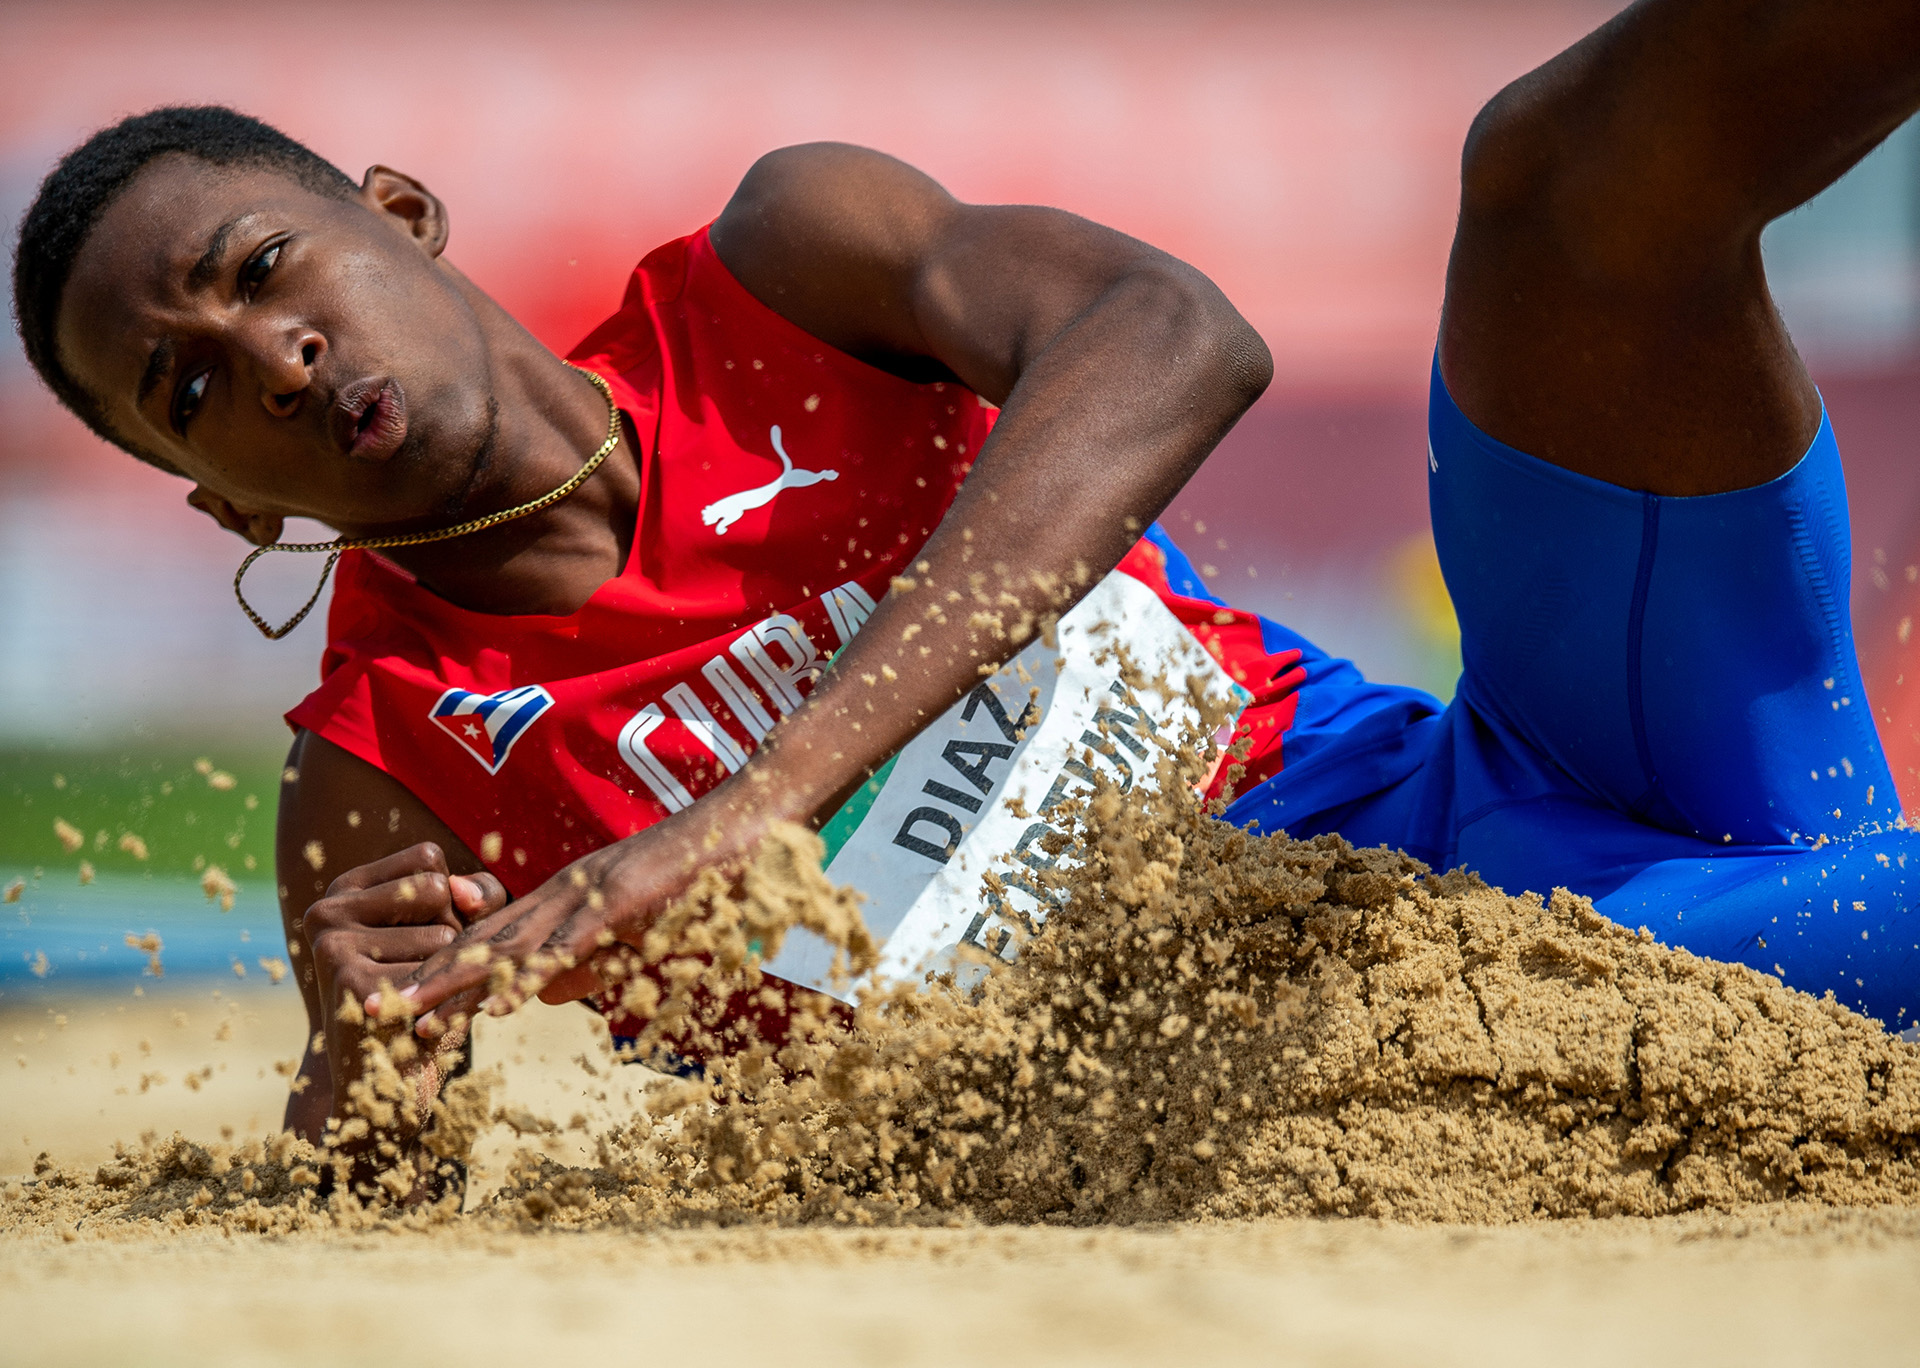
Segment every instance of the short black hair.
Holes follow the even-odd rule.
[[[57,398],[101,437],[147,462],[179,474],[169,462],[141,449],[110,428],[99,401],[74,380],[59,360],[56,339],[58,309],[77,256],[103,213],[151,161],[173,152],[219,166],[258,166],[278,171],[315,193],[345,199],[359,187],[335,165],[266,123],[223,106],[172,106],[129,117],[97,132],[63,158],[43,182],[21,221],[13,272],[14,316],[27,358]]]

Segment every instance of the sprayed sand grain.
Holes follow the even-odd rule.
[[[1744,967],[1708,961],[1613,924],[1571,894],[1509,896],[1462,872],[1439,877],[1398,853],[1253,835],[1216,821],[1192,791],[1186,751],[1162,756],[1158,784],[1103,790],[1062,815],[1045,879],[1058,905],[1012,967],[996,964],[870,991],[850,1016],[805,1003],[788,1036],[744,1040],[729,1004],[766,991],[755,956],[801,925],[842,944],[855,971],[873,956],[851,899],[820,873],[818,839],[794,827],[776,832],[741,879],[708,874],[609,978],[656,1039],[708,1054],[705,1078],[661,1081],[637,1119],[598,1127],[499,1104],[484,1070],[422,1099],[404,1020],[376,1033],[345,1135],[393,1160],[378,1176],[286,1135],[219,1144],[150,1136],[89,1170],[46,1157],[6,1198],[10,1224],[58,1226],[84,1220],[267,1232],[470,1225],[655,1228],[702,1224],[1113,1225],[1332,1215],[1471,1224],[1734,1210],[1761,1202],[1863,1207],[1920,1205],[1920,1050],[1847,1010]],[[490,1199],[463,1205],[457,1174],[481,1135],[502,1121],[532,1142],[567,1128],[592,1130],[593,1160],[569,1163],[531,1142]]]

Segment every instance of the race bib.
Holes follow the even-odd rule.
[[[1161,748],[1174,746],[1201,718],[1184,687],[1195,677],[1212,701],[1235,715],[1250,698],[1145,584],[1115,571],[1058,622],[1056,650],[1037,638],[992,677],[985,679],[892,758],[824,827],[828,877],[863,894],[866,925],[884,952],[870,979],[835,983],[832,946],[803,929],[791,933],[765,972],[850,1003],[869,980],[915,980],[925,972],[978,962],[979,953],[1009,961],[1054,905],[1040,874],[1074,857],[1071,848],[1050,855],[1045,838],[1062,830],[1064,800],[1089,793],[1103,777],[1126,789],[1139,782],[1152,786]],[[1135,678],[1167,680],[1171,697],[1152,687],[1131,688],[1122,677],[1122,648]],[[1232,721],[1214,737],[1217,754]]]

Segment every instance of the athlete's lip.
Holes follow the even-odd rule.
[[[352,382],[337,392],[330,417],[333,435],[344,452],[359,460],[380,460],[391,456],[406,438],[408,428],[405,395],[399,381],[391,377],[375,376]]]

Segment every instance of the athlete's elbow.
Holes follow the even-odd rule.
[[[1229,306],[1232,318],[1220,328],[1216,345],[1220,359],[1218,365],[1226,390],[1233,402],[1236,417],[1260,398],[1271,384],[1274,377],[1274,363],[1271,351],[1257,330]]]
[[[1156,357],[1155,364],[1168,381],[1192,393],[1208,396],[1229,416],[1235,418],[1261,396],[1273,379],[1273,358],[1263,339],[1210,279],[1190,267],[1168,261],[1162,268],[1139,272],[1131,283],[1131,307],[1142,336],[1144,354]]]

